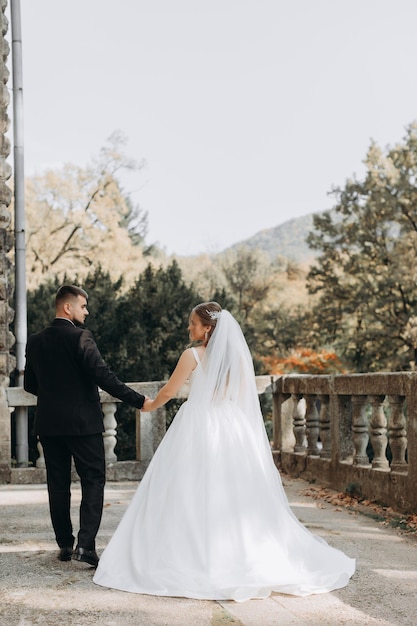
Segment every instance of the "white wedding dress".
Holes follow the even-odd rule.
[[[301,596],[326,592],[346,586],[355,569],[355,561],[312,534],[296,519],[289,506],[278,471],[274,465],[259,406],[251,358],[239,326],[227,311],[223,311],[210,343],[227,351],[231,331],[231,342],[237,341],[239,349],[231,363],[220,354],[217,361],[208,348],[201,364],[194,349],[198,365],[192,374],[189,398],[181,407],[156,452],[123,518],[100,559],[93,581],[103,586],[135,593],[216,600],[233,599],[237,601],[267,597],[272,591]],[[219,386],[219,379],[227,381],[227,386]]]

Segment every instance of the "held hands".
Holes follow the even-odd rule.
[[[145,401],[141,410],[143,412],[147,412],[152,411],[152,406],[153,402],[150,398],[146,397]]]

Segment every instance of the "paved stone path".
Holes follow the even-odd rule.
[[[299,598],[275,594],[265,600],[253,600],[245,603],[200,601],[177,598],[162,598],[125,593],[96,586],[92,583],[93,569],[76,562],[61,563],[56,559],[57,551],[51,532],[45,485],[0,485],[0,626],[85,626],[89,625],[112,626],[332,626],[340,625],[369,626],[415,626],[417,619],[417,544],[415,536],[405,535],[374,518],[372,509],[361,508],[365,514],[312,498],[308,493],[310,486],[305,482],[284,477],[283,483],[296,516],[315,533],[322,536],[331,544],[357,559],[357,570],[348,587],[328,594]],[[97,546],[99,554],[107,543],[136,488],[135,482],[109,483],[106,488],[105,508]],[[76,523],[79,500],[79,486],[75,484],[73,490],[74,523]]]

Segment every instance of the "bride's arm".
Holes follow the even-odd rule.
[[[196,361],[191,349],[186,349],[182,354],[171,376],[166,384],[160,390],[154,400],[147,399],[144,404],[142,410],[143,412],[153,411],[162,406],[171,399],[184,384],[196,366]]]

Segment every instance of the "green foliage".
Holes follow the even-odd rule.
[[[61,283],[57,278],[47,280],[36,289],[27,292],[27,328],[28,336],[39,331],[50,324],[54,317],[55,313],[55,295]]]
[[[309,246],[320,253],[307,278],[310,294],[318,294],[319,300],[314,310],[315,332],[323,345],[329,345],[348,362],[354,371],[368,371],[408,369],[412,355],[412,343],[405,331],[409,320],[417,311],[416,279],[417,275],[417,125],[410,125],[403,143],[387,150],[386,155],[373,143],[366,158],[367,174],[363,181],[353,180],[347,181],[345,188],[333,190],[338,202],[332,211],[314,217],[314,230],[308,237]]]
[[[191,310],[200,300],[194,288],[185,284],[178,264],[174,261],[166,268],[154,269],[150,264],[142,273],[134,284],[118,301],[116,313],[118,329],[118,347],[114,352],[116,367],[123,377],[132,380],[163,380],[169,376],[188,341],[188,316]]]
[[[271,262],[257,250],[253,250],[246,246],[237,246],[222,258],[221,265],[225,286],[224,290],[227,295],[227,305],[220,302],[224,308],[228,308],[240,323],[247,342],[252,353],[256,355],[256,347],[259,341],[259,326],[258,322],[265,310],[264,304],[270,290],[272,281]]]
[[[96,270],[88,274],[83,282],[82,287],[88,292],[88,306],[89,314],[85,324],[93,334],[103,357],[114,370],[115,362],[114,356],[117,351],[119,344],[117,311],[118,313],[118,301],[122,296],[123,280],[122,276],[115,280],[112,279],[108,271],[103,270],[99,265]]]
[[[259,302],[265,298],[269,290],[270,284],[270,265],[263,259],[258,251],[252,250],[246,246],[240,246],[233,251],[229,253],[224,260],[222,265],[228,293],[231,294],[235,302],[236,314],[240,319],[243,324],[247,323],[253,310]]]

